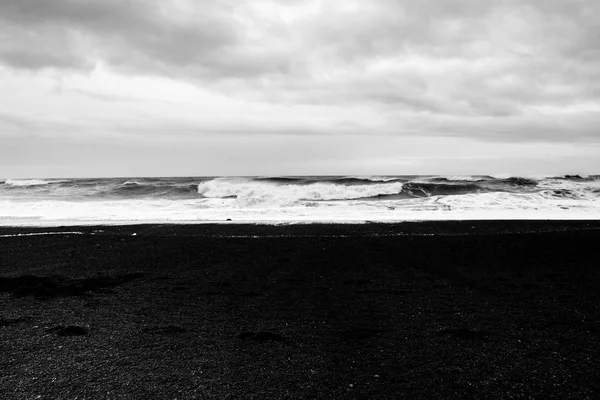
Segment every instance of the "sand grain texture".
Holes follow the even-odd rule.
[[[8,237],[0,238],[0,391],[6,399],[114,399],[282,399],[409,398],[413,399],[494,398],[594,399],[600,397],[600,322],[598,247],[600,236],[600,222],[468,221],[395,224],[263,226],[234,225],[89,227],[76,228],[85,234]],[[55,228],[0,228],[0,235],[60,230]]]

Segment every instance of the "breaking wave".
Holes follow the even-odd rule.
[[[493,180],[492,176],[485,176],[437,176],[429,179],[432,181],[443,182],[453,181],[464,182],[477,182],[489,180]]]
[[[46,185],[56,183],[64,182],[64,180],[51,180],[29,179],[7,179],[2,183],[9,186],[35,186]]]
[[[104,222],[113,221],[163,222],[176,221],[224,221],[228,219],[239,221],[331,221],[435,219],[448,219],[491,218],[494,214],[505,218],[575,218],[600,219],[600,176],[567,175],[552,177],[522,177],[474,175],[470,176],[279,176],[247,177],[103,178],[95,179],[0,179],[0,225],[24,221],[64,221],[68,220]]]
[[[267,204],[288,205],[300,201],[324,201],[360,199],[375,197],[385,195],[397,194],[402,191],[403,183],[399,182],[378,182],[368,181],[371,183],[358,182],[354,179],[346,179],[302,182],[298,184],[292,184],[288,181],[283,180],[247,179],[238,179],[218,178],[213,180],[200,183],[197,190],[202,197],[208,198],[235,199],[241,204],[248,206]]]
[[[366,177],[364,176],[311,176],[293,177],[283,176],[276,176],[274,177],[260,177],[254,178],[251,180],[276,183],[299,184],[327,183],[351,185],[364,184],[366,185],[375,183],[390,182],[405,182],[409,179],[397,177],[375,176]]]
[[[456,195],[489,191],[485,188],[472,183],[459,183],[453,184],[431,183],[418,183],[409,182],[404,185],[404,191],[409,194],[415,197],[424,197],[450,195]]]

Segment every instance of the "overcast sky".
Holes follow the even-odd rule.
[[[340,174],[514,174],[600,173],[600,0],[213,0],[0,0],[0,177]]]

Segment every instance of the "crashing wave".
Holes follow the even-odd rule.
[[[269,176],[265,177],[259,177],[252,179],[256,181],[265,181],[274,183],[289,184],[298,184],[329,183],[353,185],[360,184],[373,184],[391,182],[405,182],[407,179],[389,176],[327,176],[323,177],[319,176],[303,176],[299,177],[279,176]]]
[[[490,176],[478,175],[457,175],[455,176],[436,176],[428,179],[431,181],[440,182],[478,182],[495,179]]]
[[[510,178],[501,179],[502,182],[513,185],[518,186],[534,186],[538,184],[537,180],[532,178],[518,177],[508,177]]]
[[[223,199],[234,198],[241,204],[248,206],[267,205],[290,205],[299,201],[346,200],[367,198],[383,195],[399,194],[402,190],[403,183],[399,182],[384,183],[384,182],[367,185],[356,184],[352,185],[330,182],[316,182],[302,185],[286,184],[273,184],[272,182],[246,179],[236,179],[218,178],[213,180],[200,183],[197,190],[202,197],[209,198],[219,198]]]
[[[57,225],[91,223],[165,222],[224,222],[293,221],[313,222],[322,221],[382,221],[466,219],[600,219],[600,182],[598,175],[580,179],[573,176],[566,178],[536,178],[468,176],[413,176],[367,177],[358,176],[226,178],[200,177],[166,178],[130,178],[70,179],[63,181],[44,179],[11,179],[0,185],[0,225],[29,223]]]
[[[403,190],[410,195],[417,197],[425,197],[441,195],[456,195],[481,192],[487,190],[473,183],[461,183],[451,184],[433,183],[413,182],[405,183]]]
[[[8,186],[34,186],[47,185],[49,184],[65,182],[64,180],[52,180],[30,179],[8,179],[3,183]]]

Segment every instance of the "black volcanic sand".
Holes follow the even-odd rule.
[[[0,237],[0,397],[4,399],[284,399],[356,399],[514,399],[600,399],[600,268],[600,221],[567,222],[479,221],[351,225],[306,225],[282,226],[220,225],[35,228],[0,228],[0,235],[79,230],[85,234]]]

